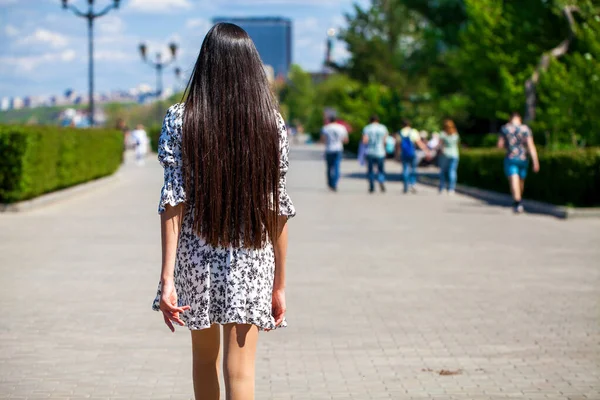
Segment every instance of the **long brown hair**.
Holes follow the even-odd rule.
[[[443,126],[444,132],[451,135],[457,133],[457,129],[454,123],[451,119],[446,119],[445,121],[444,119]]]
[[[254,44],[247,33],[237,25],[226,23],[218,23],[210,30],[205,38],[186,91],[182,133],[183,167],[186,190],[189,196],[188,205],[192,207],[193,225],[195,231],[213,246],[261,248],[266,243],[267,237],[274,238],[277,233],[279,167],[279,135],[276,116],[277,105],[272,95],[262,63]]]

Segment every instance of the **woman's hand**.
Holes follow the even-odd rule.
[[[272,296],[272,314],[275,320],[275,325],[278,326],[282,324],[285,316],[286,308],[285,289],[274,289]]]
[[[165,323],[173,333],[175,330],[172,321],[173,321],[182,326],[186,325],[180,318],[179,314],[191,308],[189,305],[177,307],[177,296],[173,281],[163,281],[161,288],[161,296],[159,306],[160,310],[162,311]]]

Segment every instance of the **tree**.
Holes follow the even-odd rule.
[[[537,113],[534,128],[546,136],[548,144],[554,147],[568,145],[579,145],[596,146],[600,145],[600,80],[600,7],[589,0],[572,3],[580,9],[575,18],[574,37],[569,48],[569,52],[559,59],[550,60],[547,71],[541,74],[537,88]]]
[[[298,122],[305,126],[308,122],[315,104],[315,86],[309,73],[305,71],[299,66],[295,64],[291,66],[288,80],[280,95],[282,104],[288,109],[288,120],[294,123]]]
[[[411,54],[417,42],[414,38],[420,21],[418,15],[405,7],[402,0],[373,0],[370,9],[364,10],[359,6],[355,5],[353,14],[346,14],[348,27],[340,33],[340,38],[346,42],[351,56],[346,65],[339,68],[341,71],[345,72],[352,78],[365,83],[373,82],[382,83],[391,87],[404,87],[409,83],[407,79],[404,65],[407,55]]]
[[[493,121],[506,118],[511,110],[522,110],[524,106],[524,83],[531,74],[540,54],[555,44],[558,38],[564,37],[567,27],[555,13],[551,1],[533,0],[524,3],[517,0],[465,0],[467,22],[459,37],[460,46],[450,57],[449,64],[457,73],[461,86],[460,91],[472,99],[472,117]]]

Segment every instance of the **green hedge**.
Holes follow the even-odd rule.
[[[45,193],[75,185],[114,173],[122,163],[123,147],[123,137],[121,132],[114,130],[64,128],[37,126],[0,126],[0,198],[0,203],[9,203],[29,199]]]
[[[148,128],[148,132],[147,132],[150,139],[150,145],[153,152],[157,153],[158,151],[158,142],[161,132],[162,127],[159,125],[153,125]]]
[[[460,136],[461,146],[469,148],[490,148],[495,147],[498,141],[498,134],[489,133],[487,134],[461,134]]]
[[[585,150],[555,151],[548,151],[541,149],[539,153],[540,165],[540,172],[535,175],[531,170],[527,180],[524,198],[547,202],[559,205],[582,206],[600,206],[600,149],[593,148]],[[475,187],[502,192],[508,192],[509,188],[503,169],[504,151],[495,149],[465,149],[461,151],[458,173],[458,181],[463,184]]]

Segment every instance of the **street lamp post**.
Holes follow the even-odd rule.
[[[336,35],[336,31],[334,28],[330,28],[327,32],[326,53],[324,70],[326,71],[331,67],[332,63],[332,57],[333,43]]]
[[[169,46],[171,56],[170,60],[162,61],[162,56],[160,52],[156,53],[156,60],[154,61],[149,60],[147,56],[147,46],[143,43],[139,45],[139,49],[142,60],[151,66],[156,69],[156,93],[157,99],[160,99],[163,90],[162,87],[162,73],[164,68],[174,62],[177,54],[178,47],[176,43],[170,43]]]
[[[177,90],[180,91],[185,91],[187,84],[186,86],[186,82],[184,74],[181,68],[181,67],[178,66],[174,68],[174,72],[177,84]]]
[[[68,3],[68,0],[62,0],[62,5],[63,9],[69,9],[77,16],[87,19],[88,23],[89,66],[89,120],[90,126],[94,126],[94,62],[93,49],[94,51],[93,42],[93,26],[94,20],[107,14],[112,9],[118,9],[119,7],[120,0],[113,0],[113,4],[107,6],[101,11],[96,13],[93,9],[94,0],[88,0],[88,12],[82,12],[76,7]]]

